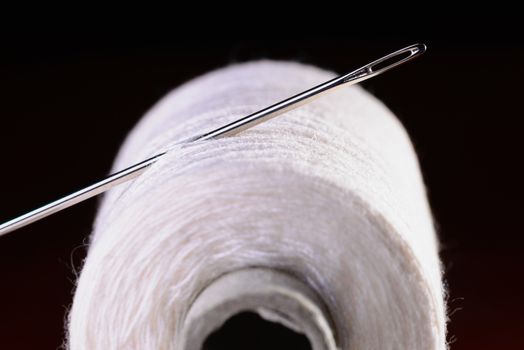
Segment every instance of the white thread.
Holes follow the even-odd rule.
[[[111,191],[104,200],[98,214],[88,255],[78,282],[70,317],[68,342],[70,349],[173,349],[185,315],[195,294],[218,276],[228,271],[251,266],[260,266],[289,271],[303,280],[321,296],[335,321],[341,349],[445,349],[445,309],[436,239],[417,160],[405,131],[390,111],[359,87],[350,86],[236,136],[177,149],[167,154],[134,182]],[[115,169],[120,169],[165,149],[180,139],[207,131],[331,78],[331,73],[302,64],[262,61],[228,67],[197,78],[169,94],[143,118],[125,142],[115,164]]]

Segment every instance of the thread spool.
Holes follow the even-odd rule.
[[[445,317],[440,267],[434,230],[416,158],[408,138],[400,124],[383,105],[361,89],[352,86],[248,131],[237,137],[179,148],[168,154],[134,182],[112,191],[106,196],[98,214],[87,259],[79,280],[69,324],[69,344],[72,349],[118,349],[122,348],[181,349],[186,339],[195,337],[205,342],[210,332],[189,333],[187,325],[194,322],[192,308],[219,277],[256,267],[293,276],[315,299],[338,348],[412,348],[445,349]],[[311,67],[290,63],[259,62],[230,67],[201,77],[174,91],[150,111],[128,137],[115,164],[116,170],[165,149],[183,139],[240,117],[330,78],[330,73]],[[289,311],[283,319],[297,316]],[[304,332],[313,343],[313,333]],[[236,306],[243,304],[239,296]]]

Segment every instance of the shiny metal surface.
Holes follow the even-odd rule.
[[[352,85],[371,78],[408,61],[425,52],[426,48],[425,44],[414,44],[385,56],[345,75],[340,76],[247,116],[211,131],[186,140],[180,143],[197,142],[231,136],[277,116],[299,107],[339,87]],[[142,174],[150,165],[154,163],[169,151],[168,150],[111,175],[100,181],[66,196],[4,223],[0,225],[0,236],[20,228],[106,191],[111,188],[135,178]]]

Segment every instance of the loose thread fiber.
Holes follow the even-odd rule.
[[[134,182],[119,187],[106,195],[96,219],[89,249],[77,286],[68,326],[68,346],[73,349],[175,349],[189,307],[197,294],[211,281],[227,272],[254,266],[288,271],[309,285],[323,300],[336,326],[338,346],[342,349],[445,349],[445,311],[438,246],[417,160],[407,134],[391,112],[385,106],[358,86],[341,90],[233,137],[176,148],[156,163]],[[113,169],[120,169],[170,147],[178,141],[236,119],[333,77],[332,73],[297,63],[261,61],[231,66],[206,74],[174,90],[149,111],[130,134],[119,153]]]

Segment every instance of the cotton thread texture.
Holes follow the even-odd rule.
[[[106,195],[97,215],[87,257],[78,281],[68,325],[68,345],[70,349],[177,349],[177,339],[192,299],[211,281],[229,271],[256,266],[288,271],[309,285],[324,301],[337,328],[338,346],[342,349],[445,349],[445,306],[438,246],[417,159],[405,130],[390,111],[380,102],[359,87],[348,87],[233,137],[175,148],[132,183],[120,186]],[[332,73],[299,63],[260,61],[230,66],[204,75],[174,90],[149,111],[130,134],[121,149],[113,167],[117,170],[171,147],[178,141],[234,120],[333,77]]]

